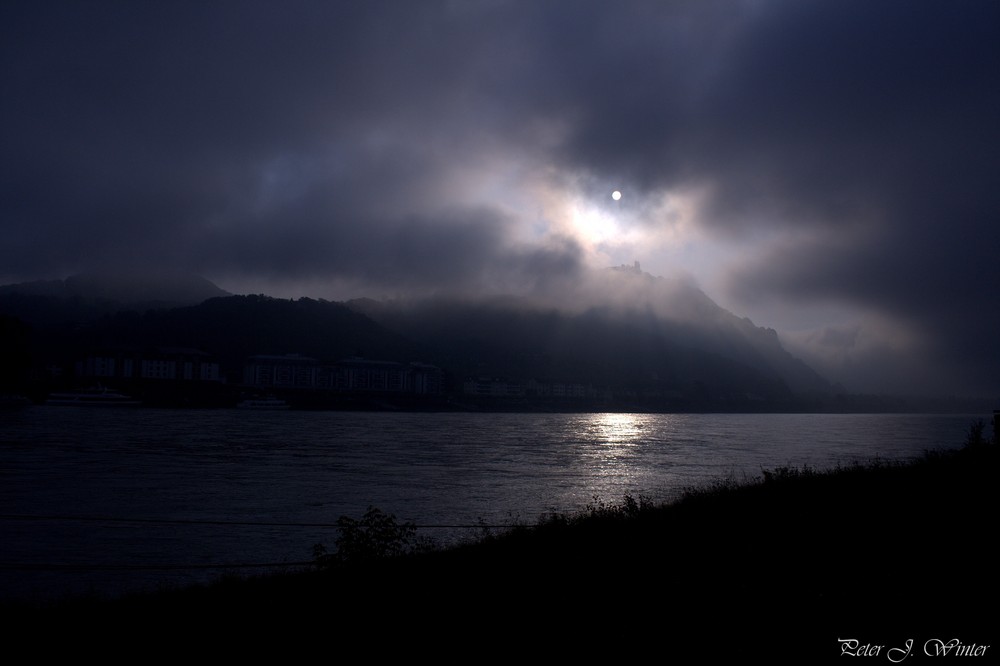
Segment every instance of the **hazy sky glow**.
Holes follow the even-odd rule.
[[[266,2],[7,2],[0,3],[0,169],[0,282],[55,278],[94,268],[170,267],[198,272],[232,291],[337,298],[451,291],[499,293],[570,283],[586,268],[638,261],[652,274],[686,273],[721,305],[779,331],[784,343],[830,377],[856,390],[953,392],[1000,396],[998,260],[1000,249],[1000,5],[994,1],[794,0],[603,2],[574,1]]]

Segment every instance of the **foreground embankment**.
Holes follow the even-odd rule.
[[[315,571],[245,580],[227,579],[215,585],[107,601],[73,601],[41,609],[7,609],[7,630],[49,650],[70,649],[79,654],[127,654],[130,649],[180,651],[195,649],[233,656],[268,651],[288,656],[320,647],[329,655],[358,650],[369,657],[412,655],[464,655],[474,660],[493,654],[649,655],[653,649],[658,663],[683,655],[683,663],[709,663],[723,656],[759,657],[767,663],[809,663],[842,655],[855,639],[883,663],[911,640],[911,659],[931,658],[920,652],[928,641],[957,639],[961,645],[989,646],[996,637],[996,555],[991,539],[996,523],[997,446],[982,442],[959,450],[932,454],[909,464],[872,463],[824,471],[776,469],[757,482],[719,481],[664,507],[629,498],[619,505],[598,505],[580,516],[553,516],[532,527],[516,527],[460,547],[387,559],[357,557],[345,562],[331,556]],[[390,530],[380,537],[386,545],[404,533]]]

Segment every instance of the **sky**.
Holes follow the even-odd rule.
[[[1000,396],[1000,270],[1000,4],[992,0],[659,0],[223,1],[171,2],[4,0],[0,13],[0,283],[60,278],[83,271],[168,269],[199,273],[232,292],[334,299],[449,293],[519,293],[571,283],[591,269],[637,261],[650,274],[689,278],[724,308],[777,331],[786,347],[852,391]]]

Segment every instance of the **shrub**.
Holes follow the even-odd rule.
[[[979,447],[989,442],[984,436],[985,423],[982,419],[978,419],[970,424],[966,442],[966,447]]]
[[[411,523],[398,523],[394,515],[385,513],[376,507],[369,507],[360,520],[342,516],[336,522],[339,533],[335,542],[336,551],[330,554],[323,544],[316,544],[312,549],[317,566],[325,567],[338,563],[353,563],[387,559],[401,556],[424,549],[429,549],[431,545],[428,541],[416,538],[416,526]]]

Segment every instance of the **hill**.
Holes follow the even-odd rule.
[[[554,298],[502,297],[479,299],[432,298],[420,300],[375,301],[367,299],[349,301],[347,305],[421,345],[435,362],[454,371],[456,376],[497,377],[515,381],[572,382],[590,385],[653,404],[683,406],[785,402],[805,395],[828,395],[833,391],[829,383],[783,348],[776,333],[726,311],[690,283],[622,269],[596,273],[586,285],[564,294],[561,303]]]
[[[197,304],[211,298],[231,295],[203,277],[182,273],[115,274],[111,273],[87,273],[71,276],[63,280],[34,281],[0,286],[0,312],[16,317],[32,324],[45,326],[69,322],[79,323],[91,321],[101,316],[124,310],[143,311],[151,309],[166,309]]]
[[[231,296],[204,279],[190,276],[149,276],[132,280],[111,276],[76,276],[63,281],[30,283],[0,287],[0,310],[20,357],[31,356],[34,365],[59,366],[68,377],[77,361],[94,351],[164,347],[197,349],[217,357],[229,377],[239,384],[246,358],[260,354],[298,354],[328,362],[351,356],[394,361],[424,361],[445,370],[447,391],[465,396],[486,409],[751,410],[797,409],[831,395],[831,385],[783,348],[776,332],[726,311],[689,281],[651,276],[632,267],[586,273],[578,283],[545,293],[469,299],[443,297],[392,301],[353,300],[345,304],[306,298],[287,300],[262,296]],[[18,320],[32,326],[28,344]],[[6,378],[4,384],[16,385],[16,378]]]
[[[327,361],[353,356],[405,361],[412,360],[419,352],[412,343],[342,304],[305,298],[294,300],[277,299],[258,295],[213,298],[194,306],[142,313],[122,312],[98,321],[88,333],[91,345],[109,347],[146,345],[191,347],[216,355],[225,367],[233,371],[240,370],[247,357],[259,354],[299,354]]]

